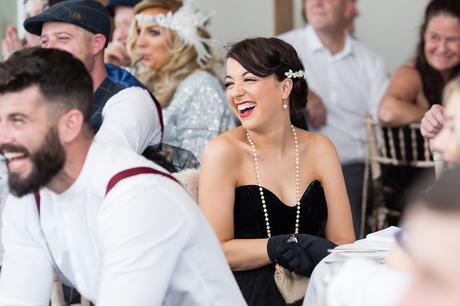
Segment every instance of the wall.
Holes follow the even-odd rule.
[[[360,11],[360,15],[356,21],[356,36],[367,45],[384,57],[387,65],[387,70],[389,73],[413,57],[418,39],[418,33],[423,17],[424,10],[429,0],[357,0],[358,7]],[[303,0],[295,0],[294,10],[295,14],[294,21],[297,26],[302,25],[303,21],[301,14]]]
[[[418,36],[418,31],[425,7],[429,0],[357,0],[361,15],[356,21],[356,36],[373,49],[383,56],[387,64],[387,69],[389,73],[408,60],[413,56]],[[249,36],[271,36],[274,32],[274,5],[273,0],[196,0],[197,6],[206,12],[214,12],[209,28],[218,45],[223,46]],[[21,4],[22,0],[0,0],[0,21],[3,25],[15,23],[15,16],[19,15],[16,9],[16,1]],[[301,7],[303,0],[294,0],[294,24],[302,27],[303,21],[301,14]],[[3,34],[4,30],[0,34],[0,38]]]
[[[273,35],[274,27],[274,7],[273,0],[195,0],[199,8],[204,12],[210,13],[215,12],[211,19],[209,29],[213,36],[219,46],[223,46],[229,43],[238,41],[244,38],[252,36],[269,36]]]

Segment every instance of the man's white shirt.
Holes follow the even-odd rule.
[[[106,186],[111,177],[122,170],[134,167],[149,167],[164,171],[158,166],[131,151],[113,147],[96,139],[91,147],[80,175],[70,188],[61,194],[57,194],[44,187],[40,192],[41,200],[41,211],[39,216],[34,196],[30,195],[20,198],[10,196],[7,201],[3,217],[3,240],[5,251],[0,279],[0,306],[23,305],[48,306],[53,276],[53,264],[57,265],[58,269],[82,295],[100,306],[134,305],[138,306],[169,305],[173,306],[214,305],[238,306],[245,303],[215,235],[196,204],[179,184],[168,178],[159,175],[143,174],[121,180],[105,197]]]

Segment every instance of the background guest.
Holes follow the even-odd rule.
[[[134,17],[134,6],[141,1],[139,0],[109,0],[106,6],[109,10],[113,18],[113,25],[114,27],[112,35],[112,40],[108,45],[105,51],[104,56],[105,62],[124,67],[130,66],[131,62],[128,54],[126,50],[126,43],[129,33],[129,29]]]
[[[371,114],[376,116],[379,103],[387,86],[387,79],[383,60],[360,41],[352,37],[348,32],[351,16],[356,15],[356,3],[352,0],[304,0],[304,13],[308,22],[307,26],[283,34],[279,37],[294,46],[307,69],[306,76],[311,89],[307,106],[307,120],[311,130],[330,138],[336,147],[339,154],[352,211],[355,234],[359,235],[361,219],[361,211],[362,191],[364,172],[364,160],[367,153],[366,128],[364,121],[365,114]]]
[[[145,0],[135,7],[136,15],[128,42],[128,51],[133,62],[137,63],[134,67],[133,72],[156,96],[163,108],[165,129],[164,142],[189,150],[199,159],[205,146],[209,140],[228,128],[231,119],[229,110],[225,102],[223,87],[215,75],[213,67],[218,61],[208,33],[205,29],[206,17],[194,9],[190,1],[184,2],[177,0]]]
[[[446,83],[460,73],[460,2],[453,0],[433,0],[427,6],[420,34],[420,40],[418,44],[416,58],[393,73],[389,86],[380,106],[379,113],[379,118],[385,125],[400,126],[420,122],[427,110],[434,104],[441,104],[442,90]]]

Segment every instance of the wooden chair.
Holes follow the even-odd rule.
[[[420,124],[412,124],[403,127],[393,128],[383,126],[375,119],[370,116],[366,116],[365,120],[367,132],[368,150],[368,157],[366,161],[365,174],[364,180],[361,222],[361,236],[363,236],[367,212],[368,194],[369,183],[371,183],[373,188],[374,194],[372,216],[372,224],[371,229],[374,231],[382,229],[388,226],[388,217],[393,216],[399,217],[399,211],[389,209],[384,200],[382,179],[382,165],[401,166],[419,168],[431,168],[435,166],[435,162],[429,148],[429,142],[420,135]]]

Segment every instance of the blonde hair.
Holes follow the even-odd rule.
[[[455,93],[460,94],[460,76],[455,78],[448,82],[443,91],[443,105],[446,107],[454,103],[457,104],[456,110],[453,121],[454,129],[453,135],[454,137],[453,142],[454,140],[454,145],[457,149],[458,156],[457,157],[460,161],[460,99],[453,101],[450,97]]]
[[[139,31],[138,21],[135,18],[131,26],[127,44],[127,51],[133,64],[133,74],[141,80],[154,94],[163,108],[168,106],[176,89],[183,80],[194,71],[200,69],[215,75],[213,67],[221,61],[212,46],[205,44],[205,47],[212,56],[200,66],[197,61],[197,53],[194,47],[187,44],[179,38],[174,31],[170,30],[173,38],[170,42],[166,42],[169,46],[171,53],[171,57],[168,63],[159,70],[153,70],[145,66],[139,60],[139,56],[136,49],[136,43]],[[159,8],[174,12],[178,10],[183,3],[179,1],[151,0],[144,0],[136,6],[135,10],[136,14],[148,8]],[[199,35],[204,38],[210,38],[209,32],[202,28],[197,29]],[[161,31],[166,31],[166,29],[160,27]]]

